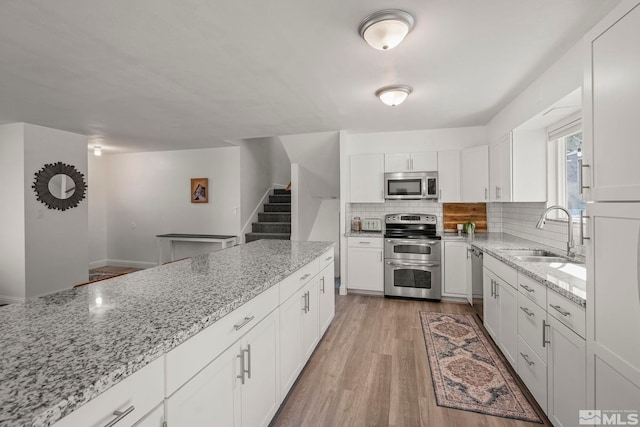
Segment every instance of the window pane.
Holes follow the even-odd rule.
[[[575,134],[565,137],[566,156],[566,206],[572,215],[577,215],[586,208],[580,193],[580,183],[579,178],[582,159],[582,133],[580,132]]]

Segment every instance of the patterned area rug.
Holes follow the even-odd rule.
[[[422,327],[438,406],[471,411],[496,416],[538,423],[542,422],[501,359],[486,338],[474,319],[474,315],[427,312],[420,312]]]

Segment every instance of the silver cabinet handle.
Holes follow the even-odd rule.
[[[531,293],[535,293],[535,290],[531,288],[526,285],[522,285],[521,283],[520,287],[521,287],[526,290],[526,291]]]
[[[321,291],[324,295],[325,291],[325,280],[324,276],[322,277],[321,278],[321,285],[322,283]]]
[[[407,160],[407,168],[410,172],[411,168],[411,160],[409,157]]]
[[[443,190],[439,189],[439,197],[437,198],[441,199],[442,197],[442,191]]]
[[[135,408],[132,404],[131,406],[126,409],[127,410],[121,411],[117,410],[113,411],[113,415],[117,417],[116,418],[112,420],[103,427],[111,427],[113,426],[120,421],[129,414],[134,411]]]
[[[245,385],[245,375],[244,377],[245,372],[244,365],[245,365],[244,360],[245,351],[241,348],[240,350],[240,354],[236,356],[236,357],[240,359],[240,373],[235,377],[240,379],[241,380],[241,384]]]
[[[251,345],[249,344],[247,344],[247,349],[242,351],[245,352],[246,352],[247,356],[246,360],[247,362],[247,369],[243,371],[247,373],[247,378],[251,379]]]
[[[435,263],[422,263],[418,264],[408,263],[399,263],[387,261],[386,264],[392,266],[396,266],[417,267],[437,267],[441,264]]]
[[[383,260],[383,255],[382,251],[379,252],[380,257],[380,261],[382,264]]]
[[[239,330],[240,329],[250,322],[256,317],[252,315],[253,316],[248,316],[244,318],[242,322],[239,323],[234,325],[235,330]]]
[[[546,339],[546,328],[551,326],[547,323],[546,322],[543,318],[542,340],[542,344],[543,348],[546,347],[546,344],[550,344],[551,342]]]
[[[496,201],[499,197],[498,196],[498,188],[496,185],[495,190],[495,195]]]
[[[306,279],[312,274],[308,273],[304,275],[300,278],[301,281]]]
[[[494,298],[498,298],[499,296],[498,290],[499,288],[499,284],[496,280],[495,285],[494,294]]]
[[[579,170],[579,186],[580,190],[579,193],[582,194],[584,189],[588,189],[591,187],[589,186],[584,186],[583,183],[583,169],[586,168],[590,168],[590,165],[584,164],[583,165],[582,160],[579,160],[580,165]]]
[[[484,190],[484,199],[487,200],[488,198],[488,188],[485,187]]]
[[[491,297],[495,296],[494,295],[494,281],[495,280],[491,279]]]
[[[529,366],[533,366],[535,363],[529,359],[528,355],[524,354],[525,353],[520,352],[520,354],[527,363]]]
[[[565,311],[558,305],[553,305],[551,304],[549,305],[557,311],[564,316],[570,316],[571,313],[567,311]]]
[[[302,310],[305,314],[307,312],[307,308],[306,295],[306,291],[302,296],[303,300],[303,305]]]
[[[369,244],[372,242],[360,241],[359,244]]]
[[[334,258],[332,257],[328,257],[324,260],[326,261],[330,261]]]
[[[526,314],[530,317],[535,315],[535,313],[531,312],[528,308],[524,307],[521,306],[520,309]]]
[[[584,240],[588,240],[591,238],[589,237],[585,237],[584,234],[584,219],[586,218],[590,218],[589,216],[585,216],[583,212],[584,211],[580,211],[580,216],[579,221],[580,219],[579,230],[579,239],[580,245],[584,245]]]

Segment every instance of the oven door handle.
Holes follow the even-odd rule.
[[[399,263],[387,261],[387,265],[394,266],[398,266],[417,267],[438,267],[441,265],[438,263]]]
[[[415,240],[403,240],[387,239],[387,242],[395,245],[396,244],[409,244],[413,246],[433,246],[440,243],[440,241],[426,242],[419,242]]]

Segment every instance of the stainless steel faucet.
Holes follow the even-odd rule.
[[[542,229],[544,227],[547,214],[551,211],[557,209],[563,211],[568,217],[568,233],[567,252],[567,256],[572,257],[576,256],[575,255],[573,234],[572,221],[572,216],[569,211],[565,208],[559,205],[555,205],[546,209],[542,214],[535,228]]]

